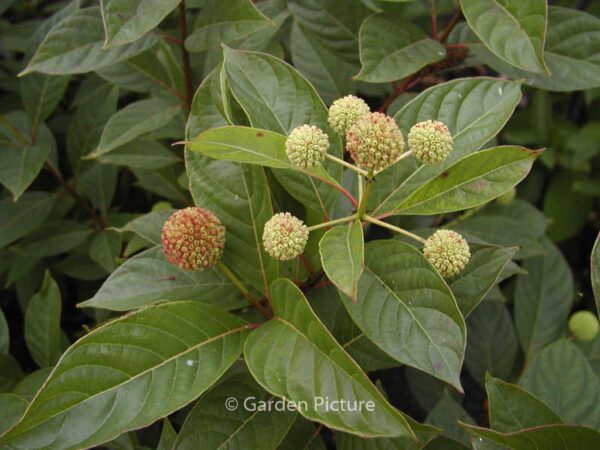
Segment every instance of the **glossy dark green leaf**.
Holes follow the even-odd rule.
[[[547,2],[543,0],[533,0],[523,3],[515,3],[508,0],[461,0],[460,3],[462,11],[470,27],[488,48],[499,57],[510,64],[527,71],[548,73],[544,60],[544,46],[546,35]]]
[[[246,324],[238,318],[222,310],[193,302],[173,302],[147,308],[110,322],[96,329],[75,343],[63,356],[44,386],[31,403],[19,424],[1,438],[0,443],[7,448],[37,448],[58,449],[91,447],[110,440],[127,430],[143,427],[191,402],[212,385],[240,355],[247,328]]]
[[[455,299],[445,282],[427,261],[420,251],[409,245],[398,241],[377,241],[367,244],[365,254],[365,268],[359,282],[356,303],[343,295],[343,301],[354,321],[370,340],[386,353],[398,361],[426,372],[461,389],[459,377],[462,365],[466,343],[466,326]]]
[[[596,429],[600,428],[600,410],[596,407],[600,401],[600,382],[582,353],[574,344],[565,339],[560,339],[541,350],[532,358],[521,378],[519,384],[546,404],[557,415],[566,423],[570,423],[589,426]]]
[[[412,436],[413,432],[406,419],[388,403],[360,368],[343,350],[315,315],[300,290],[290,280],[282,279],[274,282],[271,287],[271,300],[276,318],[252,332],[245,344],[245,358],[252,375],[267,391],[296,403],[299,407],[299,412],[308,419],[321,422],[332,428],[370,437],[385,436]],[[372,402],[372,411],[336,411],[316,403],[315,397],[323,399]]]
[[[323,268],[330,279],[340,290],[353,299],[356,299],[358,283],[364,267],[364,239],[361,221],[353,221],[350,225],[335,227],[328,231],[322,238],[319,244],[320,252]]]
[[[362,81],[377,83],[382,82],[388,82],[401,79],[416,72],[425,66],[441,60],[446,56],[446,48],[437,41],[431,38],[417,26],[410,22],[403,20],[401,14],[391,14],[387,11],[367,17],[362,24],[360,30],[360,56],[362,68],[355,78]]]
[[[275,449],[285,436],[297,416],[296,412],[291,410],[277,411],[272,403],[270,411],[268,404],[278,400],[259,386],[243,367],[229,375],[209,392],[202,396],[187,416],[173,449],[182,450],[194,450],[198,448],[198,443],[202,442],[202,448],[207,450],[228,449]]]
[[[154,28],[179,4],[179,0],[169,0],[157,2],[150,0],[101,0],[102,16],[106,38],[104,45],[105,48],[127,44],[141,38],[146,33]]]
[[[561,419],[547,406],[541,401],[533,395],[517,385],[511,384],[503,381],[499,379],[487,376],[485,386],[488,396],[490,425],[492,429],[502,432],[513,432],[544,425],[562,423]]]
[[[544,243],[546,254],[534,257],[525,261],[522,267],[528,273],[517,277],[514,299],[514,310],[516,327],[521,345],[528,358],[547,344],[555,340],[563,331],[573,302],[574,294],[573,278],[570,267],[558,248],[546,239]]]
[[[427,423],[437,427],[442,428],[447,436],[457,441],[468,444],[469,440],[463,429],[459,426],[458,421],[471,424],[475,424],[473,418],[466,412],[462,406],[452,395],[448,390],[445,390],[441,398],[428,414],[426,421]]]
[[[156,36],[147,36],[131,44],[103,50],[104,32],[100,9],[97,5],[80,10],[60,21],[53,27],[42,42],[24,70],[19,75],[23,75],[33,72],[40,72],[48,74],[72,74],[89,72],[130,58],[144,51],[156,43]]]
[[[46,272],[44,283],[38,293],[32,297],[29,303],[25,317],[25,337],[29,351],[33,359],[40,367],[53,366],[60,356],[62,352],[60,346],[61,333],[60,324],[62,305],[60,290],[58,286],[51,276],[49,272]]]
[[[123,311],[166,300],[193,300],[227,309],[232,309],[246,304],[233,284],[229,281],[215,268],[192,272],[186,272],[167,262],[163,255],[162,248],[158,247],[147,250],[126,261],[105,281],[94,297],[79,304],[80,307],[92,307]]]

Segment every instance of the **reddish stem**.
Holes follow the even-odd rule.
[[[448,38],[451,32],[458,23],[459,22],[462,15],[460,8],[457,8],[454,14],[450,20],[443,33],[438,40],[442,43],[444,43]]]
[[[179,26],[181,37],[180,45],[182,53],[183,67],[186,90],[186,97],[187,107],[190,108],[193,100],[193,88],[192,81],[190,57],[185,45],[185,41],[188,35],[187,30],[186,9],[185,4],[185,0],[182,0],[179,6]]]

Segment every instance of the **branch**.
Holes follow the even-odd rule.
[[[185,0],[182,0],[179,6],[179,26],[181,38],[180,45],[182,51],[183,67],[186,91],[186,101],[188,109],[190,108],[193,100],[193,90],[191,68],[189,52],[187,50],[185,46],[185,41],[188,35],[187,30],[186,9],[185,4]]]

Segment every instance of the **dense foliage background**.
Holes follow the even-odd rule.
[[[356,435],[373,436],[373,423],[345,429],[332,419],[277,412],[249,415],[224,413],[223,400],[230,396],[270,396],[252,379],[235,349],[223,350],[222,370],[192,397],[162,411],[138,413],[145,428],[133,431],[118,414],[103,424],[93,438],[75,436],[87,419],[110,407],[111,401],[67,417],[53,415],[91,385],[100,392],[108,377],[98,372],[83,372],[55,391],[43,390],[44,408],[29,409],[22,442],[0,441],[0,448],[86,448],[108,441],[104,448],[262,448],[417,449],[461,449],[600,448],[600,335],[588,342],[573,337],[566,323],[575,310],[596,312],[589,261],[600,224],[598,216],[600,125],[600,3],[592,1],[492,0],[383,1],[373,0],[186,0],[22,1],[0,0],[0,281],[0,435],[17,423],[65,350],[96,327],[128,311],[164,300],[200,300],[224,323],[240,321],[226,310],[253,323],[263,320],[225,276],[216,269],[187,275],[166,263],[159,247],[161,226],[173,210],[196,204],[215,211],[229,229],[225,262],[259,298],[264,292],[262,273],[274,271],[295,281],[338,343],[356,361],[391,404],[418,421],[443,429],[443,438],[417,426],[421,447],[403,438],[362,439]],[[464,155],[505,144],[544,149],[512,200],[495,193],[472,209],[459,202],[442,214],[393,216],[387,221],[426,237],[434,227],[450,225],[472,244],[473,259],[463,276],[447,281],[466,321],[467,341],[464,367],[452,376],[437,378],[360,330],[321,267],[318,232],[310,240],[303,260],[257,265],[255,235],[274,211],[291,211],[311,225],[321,221],[318,202],[287,169],[262,170],[211,159],[172,143],[192,140],[202,131],[230,124],[253,126],[284,134],[303,122],[326,126],[326,106],[348,93],[363,97],[372,108],[394,117],[404,133],[418,120],[439,119],[448,125]],[[380,209],[389,195],[417,166],[410,164],[384,174],[369,208]],[[159,311],[145,320],[185,335],[190,329]],[[394,244],[385,244],[366,256],[367,264],[392,263]],[[392,237],[388,230],[372,226],[365,230],[366,242]],[[331,218],[342,216],[352,207],[342,198],[330,204]],[[290,300],[302,304],[301,294],[280,283],[276,288]],[[96,356],[109,359],[120,354],[107,340]],[[356,178],[346,170],[342,184],[356,196]],[[163,392],[176,375],[154,374]],[[180,312],[203,321],[210,310]],[[331,144],[341,156],[341,140]]]

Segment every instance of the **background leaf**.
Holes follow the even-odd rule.
[[[48,216],[54,204],[55,198],[47,193],[40,191],[29,191],[22,196],[18,202],[14,202],[9,198],[0,199],[0,249],[26,235],[40,226]]]
[[[87,335],[67,350],[43,387],[33,400],[19,424],[0,439],[3,445],[57,449],[73,447],[90,447],[112,439],[124,431],[145,426],[191,402],[215,382],[240,355],[246,327],[243,321],[224,311],[194,302],[174,302],[144,309],[110,322]]]

